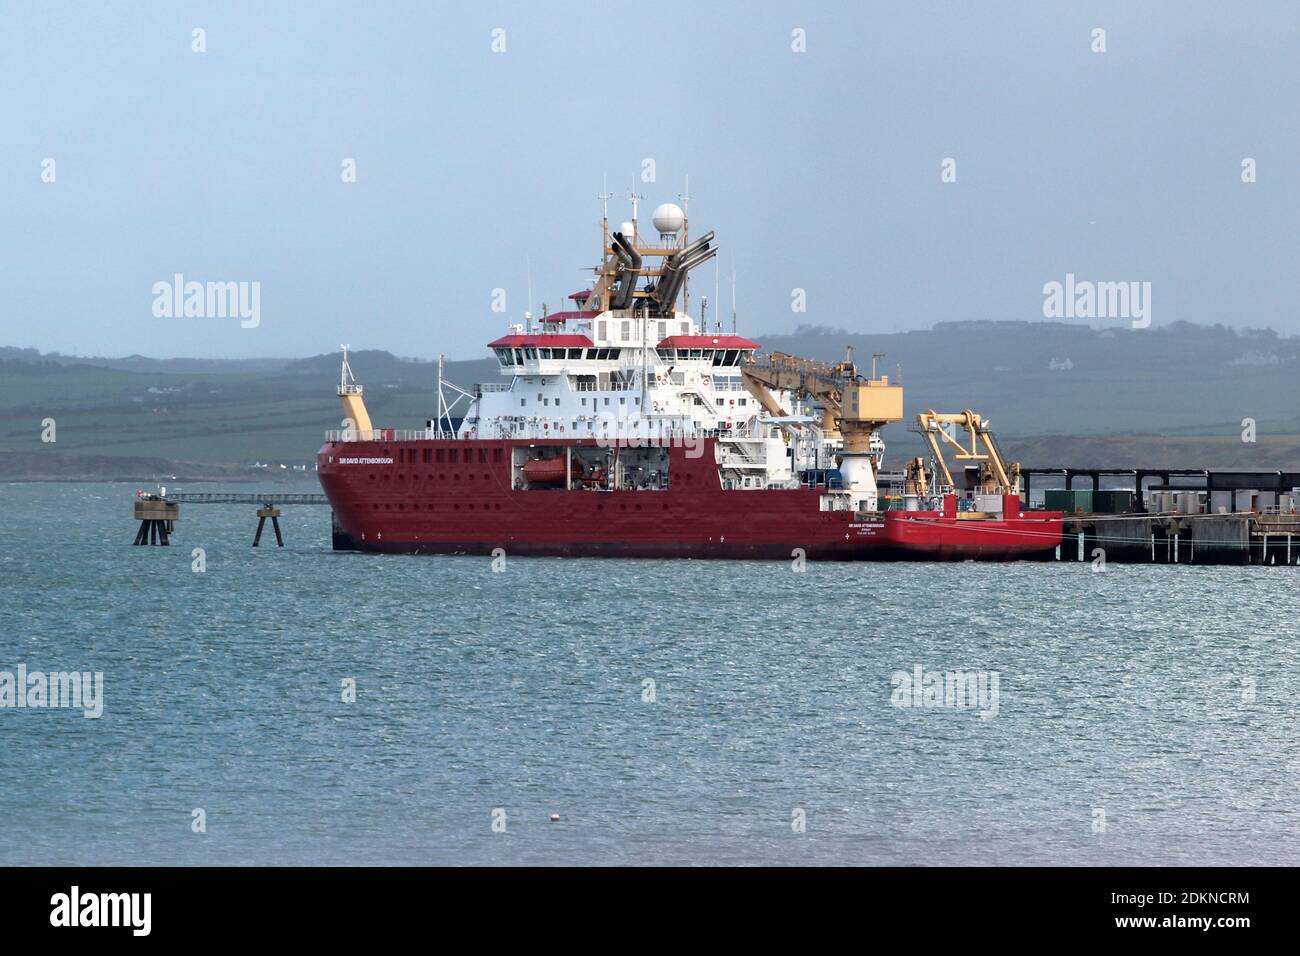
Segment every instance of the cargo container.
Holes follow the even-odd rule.
[[[1078,490],[1052,489],[1046,491],[1044,497],[1044,509],[1048,511],[1060,511],[1068,514],[1083,513],[1091,513],[1093,509],[1093,494],[1091,490]]]
[[[1093,510],[1097,513],[1106,513],[1113,514],[1126,513],[1134,511],[1135,491],[1123,489],[1121,490],[1101,490],[1093,493]]]

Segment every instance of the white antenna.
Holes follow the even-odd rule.
[[[608,200],[614,195],[608,192],[607,173],[603,177],[602,193],[598,197],[602,203],[602,247],[600,259],[603,263],[609,245],[610,239],[608,231]],[[598,266],[596,271],[600,271]]]
[[[732,306],[733,334],[736,334],[737,322],[736,316],[737,312],[736,305],[736,274],[734,257],[734,253],[732,257],[731,294]]]
[[[634,237],[639,235],[638,216],[638,202],[645,197],[635,193],[634,189],[630,189],[629,194],[629,198],[631,202],[631,221],[633,225],[633,233]]]
[[[685,185],[684,192],[677,197],[682,202],[683,218],[683,231],[680,246],[684,248],[689,245],[689,174],[685,178]],[[688,313],[690,300],[689,281],[689,269],[682,279],[683,311]],[[702,327],[701,331],[708,331]]]
[[[715,319],[718,331],[722,331],[722,315],[720,293],[719,289],[720,281],[720,262],[719,258],[715,257]]]
[[[528,313],[531,317],[533,310],[533,290],[531,276],[531,265],[530,256],[526,256],[526,268],[528,291]]]
[[[348,357],[349,345],[340,345],[343,354],[340,378],[339,395],[352,394],[362,394],[361,386],[357,385],[349,364]]]

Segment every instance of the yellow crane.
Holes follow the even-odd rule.
[[[348,345],[341,346],[343,354],[340,381],[337,392],[344,412],[344,428],[359,440],[368,441],[372,438],[373,426],[363,399],[363,387],[355,381],[348,360]]]
[[[953,460],[981,462],[979,491],[983,494],[1020,494],[1020,463],[1005,463],[987,422],[969,408],[959,413],[938,413],[931,409],[917,415],[917,427],[929,446],[943,484],[955,488],[952,475],[944,459],[942,445],[955,450]],[[944,425],[957,425],[964,429],[969,439],[969,445],[964,444],[946,430]],[[922,459],[916,459],[908,465],[908,478],[914,480],[913,470],[920,464],[920,484],[925,483]]]
[[[747,389],[770,415],[784,414],[771,392],[780,390],[815,400],[823,407],[823,431],[827,438],[843,438],[840,467],[845,487],[853,494],[854,506],[874,510],[876,503],[876,485],[870,445],[872,434],[885,424],[903,420],[903,390],[900,384],[891,384],[888,377],[875,375],[875,354],[870,378],[864,378],[853,361],[850,351],[841,363],[823,363],[782,353],[771,353],[765,360],[742,366],[742,379]]]

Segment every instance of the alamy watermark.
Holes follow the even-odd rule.
[[[160,318],[240,318],[241,328],[257,328],[260,324],[260,281],[186,281],[182,273],[175,273],[171,282],[159,281],[153,284],[151,290],[153,295],[152,314]]]
[[[1045,283],[1042,290],[1044,296],[1043,313],[1045,318],[1120,319],[1130,320],[1134,329],[1150,327],[1151,322],[1151,281],[1094,282],[1089,280],[1077,280],[1073,273],[1067,273],[1063,283],[1054,280]]]
[[[94,719],[102,716],[104,704],[103,672],[54,672],[28,671],[26,664],[19,664],[14,671],[0,671],[0,708],[81,708],[84,717]]]
[[[698,459],[704,455],[705,440],[704,436],[679,431],[651,434],[644,434],[639,429],[637,423],[623,419],[619,419],[602,427],[602,431],[594,437],[596,446],[610,448],[684,448],[686,459]]]
[[[983,670],[927,671],[919,663],[910,671],[894,671],[891,680],[892,687],[891,704],[898,708],[942,708],[979,710],[981,719],[991,719],[998,714],[1000,703],[1000,672]]]

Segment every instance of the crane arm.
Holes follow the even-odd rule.
[[[955,450],[954,459],[960,461],[983,461],[992,474],[994,482],[1003,493],[1015,493],[1019,491],[1019,464],[1014,463],[1008,468],[987,423],[972,410],[967,409],[960,413],[938,413],[930,409],[917,415],[918,428],[929,445],[937,464],[941,468],[947,485],[953,485],[952,478],[942,454],[941,442]],[[969,434],[969,448],[940,428],[945,424],[958,424]],[[981,439],[984,450],[980,450]]]

